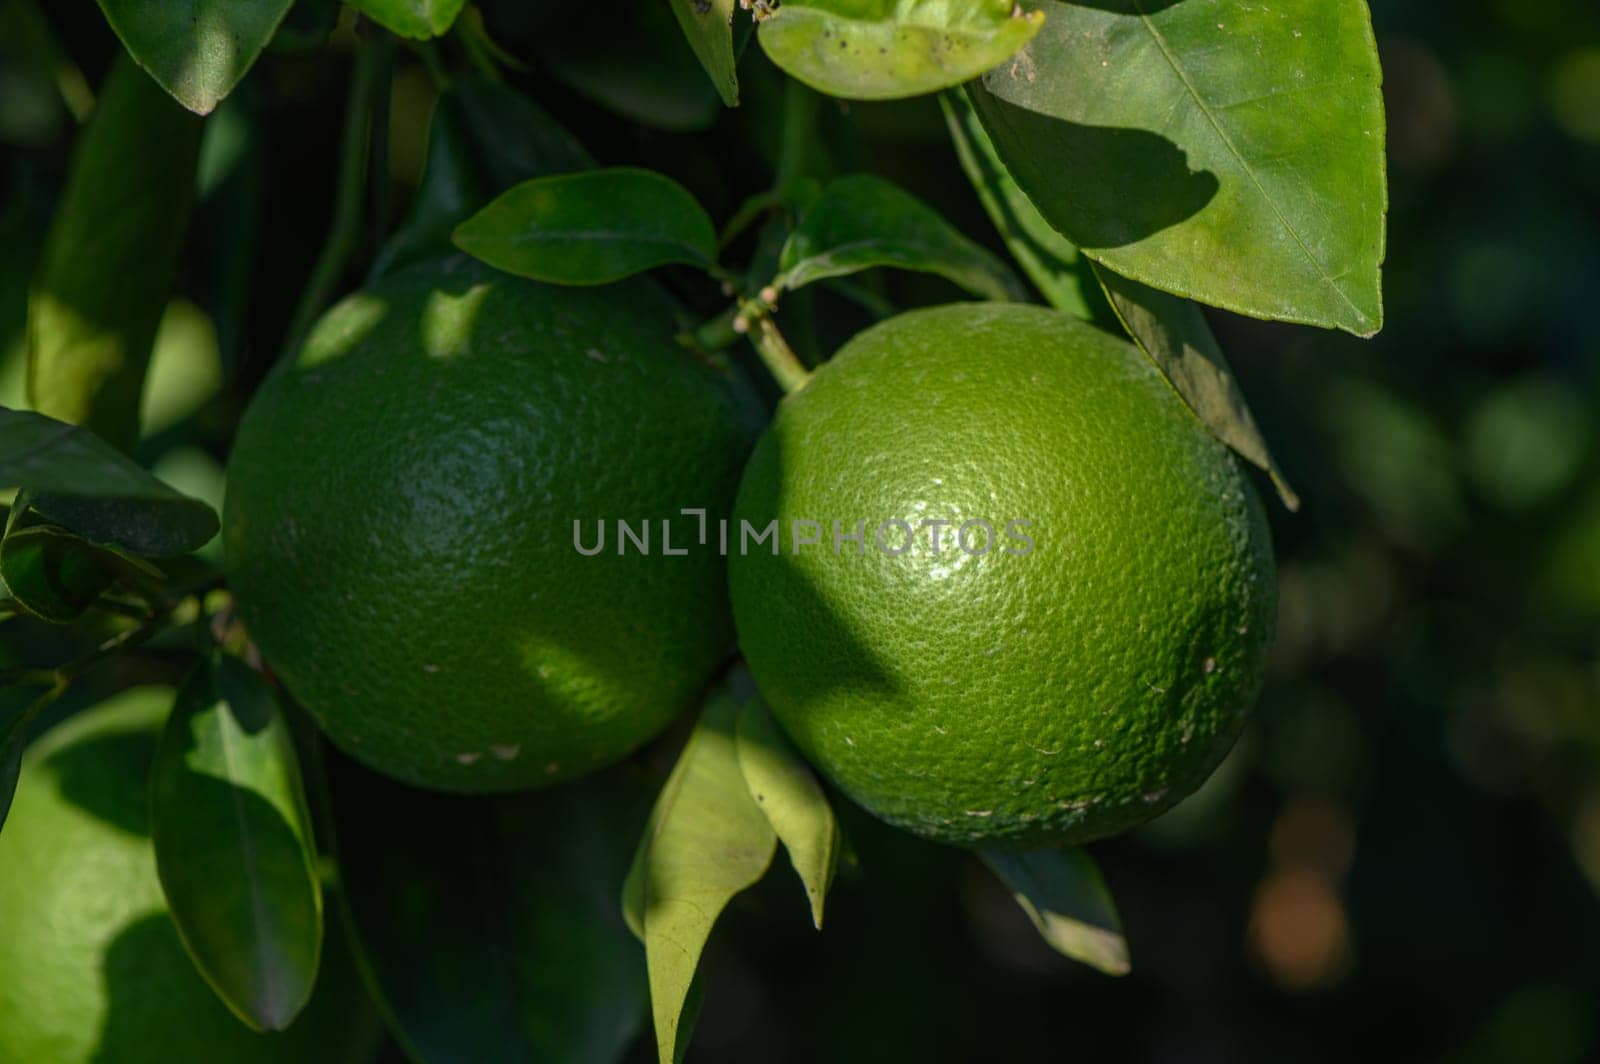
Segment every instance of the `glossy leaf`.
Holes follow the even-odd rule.
[[[121,579],[144,585],[158,584],[163,578],[163,573],[120,551],[91,544],[61,528],[49,525],[18,527],[12,521],[0,543],[0,580],[14,603],[24,611],[49,623],[68,624],[82,615],[99,595]]]
[[[623,887],[623,911],[631,929],[645,943],[656,1038],[661,1064],[673,1064],[680,1052],[682,1016],[703,948],[720,913],[734,896],[759,880],[770,865],[778,841],[770,822],[748,789],[739,762],[736,733],[740,704],[730,695],[718,692],[708,702],[654,808]]]
[[[1130,969],[1127,946],[1113,900],[1093,860],[1083,849],[1018,851],[981,851],[980,857],[1013,894],[1048,944],[1060,953],[1112,975],[1125,975]]]
[[[1002,262],[968,239],[924,203],[890,183],[862,173],[832,181],[804,213],[783,250],[776,283],[791,290],[821,279],[846,275],[875,267],[893,267],[938,274],[976,295],[995,300],[1022,299],[1022,286]]]
[[[185,107],[201,115],[210,113],[246,74],[281,23],[294,0],[98,0],[107,19],[133,58],[169,93]]]
[[[715,260],[718,242],[710,219],[688,191],[667,177],[647,170],[620,168],[532,179],[512,188],[456,229],[454,244],[494,267],[531,279],[569,285],[593,285],[609,283],[660,265],[681,264],[709,267]]]
[[[840,843],[839,829],[827,797],[813,772],[782,734],[768,709],[757,696],[741,703],[736,730],[738,760],[747,787],[785,847],[805,889],[816,928],[822,927],[825,899],[836,870]]]
[[[182,941],[202,975],[232,1012],[254,1029],[273,1032],[288,1027],[310,998],[320,962],[323,933],[323,905],[313,831],[293,740],[271,689],[259,674],[237,659],[219,654],[197,668],[180,691],[161,738],[151,773],[151,824],[158,873]]]
[[[626,765],[575,784],[505,797],[459,797],[402,786],[329,750],[329,770],[343,888],[364,965],[396,1038],[418,1064],[472,1061],[561,1062],[565,1064],[616,1064],[634,1041],[645,1018],[648,998],[643,952],[622,921],[615,903],[637,833],[649,812],[648,778]]]
[[[23,752],[27,744],[31,725],[38,715],[63,692],[64,684],[52,687],[17,687],[0,690],[0,830],[3,830],[15,792],[19,776]]]
[[[687,41],[726,106],[735,107],[739,102],[739,90],[736,70],[737,58],[733,29],[733,22],[738,5],[737,0],[670,0],[671,6]]]
[[[465,5],[465,0],[347,0],[349,5],[391,31],[403,37],[425,40],[441,36],[448,32]]]
[[[156,331],[168,297],[194,197],[202,121],[174,104],[145,73],[124,56],[114,65],[101,91],[96,111],[75,149],[67,182],[30,292],[28,322],[28,395],[34,409],[69,422],[87,425],[113,444],[128,450],[137,439],[141,390]]]
[[[1040,0],[1030,5],[1046,12],[1045,28],[1013,61],[988,73],[973,100],[1002,160],[1044,217],[1090,256],[1118,273],[1159,289],[1250,315],[1339,328],[1364,336],[1376,332],[1382,323],[1380,271],[1385,239],[1384,125],[1378,60],[1367,5],[1361,0],[1276,0],[1265,5],[1209,0],[1154,4],[1133,0],[1098,0],[1093,5]]]
[[[0,488],[30,489],[33,509],[93,543],[119,547],[141,556],[159,557],[179,554],[202,547],[216,532],[220,521],[208,505],[175,491],[90,432],[32,412],[0,408]]]
[[[1111,304],[1126,329],[1196,415],[1216,437],[1253,464],[1268,473],[1287,509],[1298,510],[1299,500],[1271,454],[1225,356],[1199,307],[1187,300],[1123,278],[1100,266],[1095,269]]]
[[[973,0],[967,3],[951,3],[946,0],[785,0],[773,15],[762,20],[758,33],[762,47],[773,62],[791,76],[823,93],[851,99],[889,99],[925,94],[965,82],[1006,61],[1038,32],[1044,17],[1036,12],[1024,12],[1011,0]]]
[[[954,145],[965,173],[1012,256],[1051,306],[1088,321],[1115,327],[1116,319],[1086,258],[1073,243],[1053,229],[1019,187],[999,159],[965,89],[953,89],[939,96]]]

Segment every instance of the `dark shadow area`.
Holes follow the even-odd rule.
[[[329,895],[325,946],[314,997],[286,1032],[264,1035],[251,1031],[225,1007],[197,973],[168,914],[159,911],[131,922],[108,945],[100,972],[105,986],[106,1012],[90,1064],[167,1064],[205,1061],[226,1064],[295,1064],[307,1060],[350,1062],[371,1059],[381,1033],[378,1019],[361,988],[360,978],[346,945],[335,898]]]
[[[159,735],[157,731],[137,731],[108,734],[77,743],[48,756],[39,767],[54,774],[62,798],[123,831],[138,835],[148,835],[150,830],[147,792],[144,784],[156,751]]]
[[[404,1037],[427,1059],[541,1064],[545,1061],[611,1059],[648,1023],[643,951],[622,922],[619,902],[623,880],[660,779],[631,762],[579,784],[503,798],[472,798],[430,793],[400,785],[330,750],[327,764],[348,908],[375,980]]]
[[[200,1060],[214,1057],[219,1047],[237,1043],[250,1033],[216,998],[197,973],[184,950],[173,923],[165,913],[157,912],[131,923],[109,944],[102,966],[107,1011],[91,1064],[156,1064],[177,1060]],[[238,1059],[268,1059],[268,1053],[260,1054]]]
[[[792,654],[753,638],[755,632],[741,633],[741,645],[749,652],[751,645],[759,646],[752,669],[758,685],[767,684],[769,703],[777,691],[790,711],[845,693],[886,700],[895,698],[900,688],[887,664],[879,660],[825,593],[796,561],[790,528],[779,525],[779,554],[770,556],[770,546],[750,544],[749,556],[739,565],[732,582],[740,599],[764,612],[761,632],[804,632],[807,646],[826,649],[827,669],[817,669],[812,654]],[[729,523],[729,556],[738,553],[742,519],[758,532],[771,520],[785,514],[792,519],[804,516],[787,512],[786,492],[789,473],[784,432],[777,426],[766,434],[750,462],[739,502],[740,519]],[[874,522],[888,515],[816,515],[805,520],[867,521],[862,551],[871,552]],[[831,526],[822,530],[820,544],[798,548],[805,552],[833,551]],[[844,544],[840,566],[866,562],[853,544]]]
[[[998,150],[1021,186],[1049,220],[1079,247],[1097,249],[1133,244],[1194,216],[1216,196],[1221,184],[1212,172],[1191,170],[1186,152],[1165,137],[1143,130],[1089,126],[1046,115],[1009,102],[974,84],[971,97]],[[1041,200],[1039,189],[1050,189],[1049,199]]]
[[[1081,7],[1128,15],[1151,15],[1175,6],[1184,0],[1066,0],[1068,6]]]

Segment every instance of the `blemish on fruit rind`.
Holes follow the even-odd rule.
[[[514,760],[519,754],[521,749],[520,744],[507,744],[503,745],[492,745],[489,750],[495,758],[504,761]]]
[[[1141,796],[1143,801],[1149,804],[1154,804],[1164,799],[1170,791],[1170,788],[1162,788],[1158,790],[1147,792]]]
[[[456,760],[459,764],[466,765],[470,765],[480,760],[483,756],[481,752],[464,752],[456,755]]]

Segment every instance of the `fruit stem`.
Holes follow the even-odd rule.
[[[348,267],[361,237],[364,193],[375,105],[387,80],[391,68],[393,37],[385,34],[363,41],[357,52],[346,109],[334,206],[327,239],[295,309],[280,357],[286,359],[296,353],[314,321],[331,300]]]
[[[786,395],[791,395],[805,387],[812,373],[793,352],[770,316],[762,315],[750,323],[748,335],[761,360]]]
[[[791,78],[786,81],[782,133],[775,177],[775,187],[781,189],[793,182],[805,173],[815,122],[818,98],[815,93],[797,80]]]
[[[740,334],[734,324],[740,317],[743,308],[736,302],[719,315],[696,328],[685,337],[686,342],[697,349],[709,354],[722,351],[736,343]]]

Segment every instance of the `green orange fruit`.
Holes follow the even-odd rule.
[[[968,846],[1072,844],[1124,830],[1169,808],[1201,783],[1230,748],[1258,692],[1275,617],[1274,561],[1260,501],[1232,455],[1206,431],[1149,361],[1132,345],[1057,312],[1022,305],[966,304],[907,313],[860,334],[783,405],[750,459],[735,515],[758,534],[776,520],[779,546],[745,540],[730,548],[730,577],[739,642],[758,685],[792,739],[846,793],[880,818],[929,838]]]
[[[223,532],[230,582],[252,637],[291,693],[311,711],[334,741],[360,761],[410,783],[458,791],[503,791],[571,779],[627,755],[693,700],[732,646],[724,567],[714,549],[664,557],[661,522],[674,519],[675,553],[695,523],[682,509],[705,509],[708,522],[727,512],[762,416],[746,386],[676,342],[673,303],[645,281],[594,289],[552,287],[517,279],[462,257],[405,270],[341,302],[324,317],[299,354],[265,381],[242,423],[230,458]],[[651,537],[649,553],[619,542],[618,520]]]
[[[125,692],[53,728],[32,745],[25,756],[13,806],[0,834],[0,1052],[0,1064],[217,1064],[339,1064],[369,1060],[379,1039],[379,1023],[336,925],[330,926],[313,1000],[285,1032],[263,1036],[247,1027],[214,995],[185,952],[160,887],[148,819],[148,775],[163,723],[175,697],[168,688],[140,688]]]

